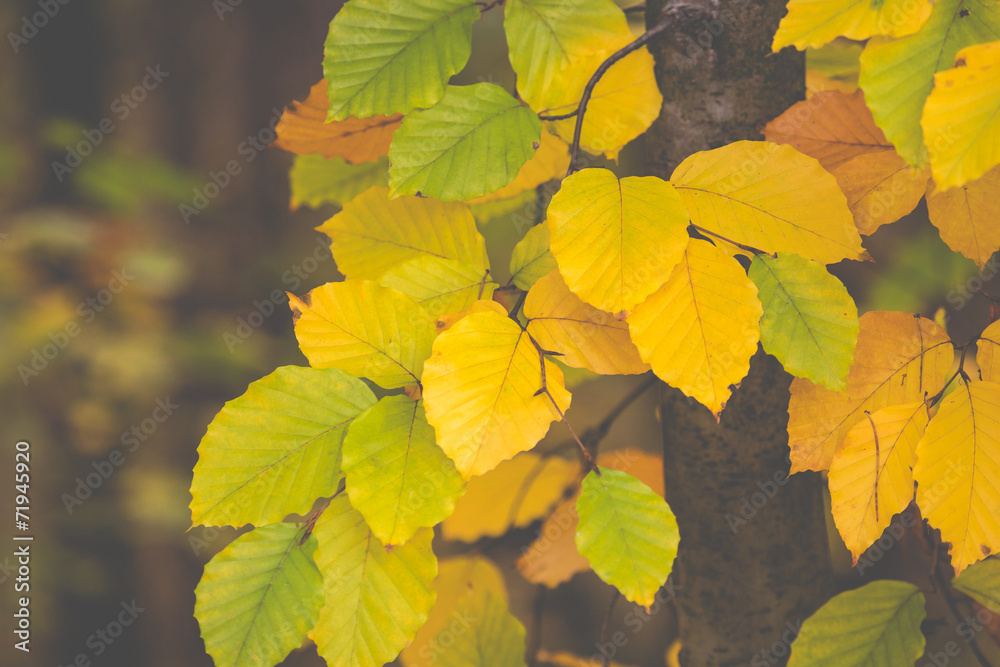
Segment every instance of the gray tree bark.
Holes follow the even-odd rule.
[[[666,497],[678,520],[681,542],[674,568],[682,666],[693,667],[782,665],[788,660],[789,644],[800,624],[832,595],[833,584],[822,498],[822,480],[815,472],[788,477],[787,414],[790,378],[775,359],[759,351],[752,361],[750,373],[728,403],[718,423],[707,409],[664,384],[661,391]],[[651,27],[667,16],[674,26],[650,44],[664,101],[661,115],[647,134],[647,163],[650,173],[666,179],[688,155],[743,139],[762,140],[762,126],[804,97],[804,57],[791,49],[773,55],[769,46],[785,7],[785,0],[679,0],[650,0],[647,4],[647,25]]]

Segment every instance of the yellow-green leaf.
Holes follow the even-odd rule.
[[[590,564],[577,550],[575,537],[578,521],[576,502],[579,495],[579,489],[574,496],[560,504],[543,523],[536,539],[517,561],[517,568],[525,578],[532,583],[554,588],[569,580],[577,573],[590,571]],[[637,478],[662,497],[664,493],[663,464],[662,458],[637,449],[621,449],[611,452],[604,452],[597,458],[597,465],[623,471]]]
[[[512,200],[528,192],[549,181],[563,178],[569,166],[569,148],[566,142],[550,132],[542,130],[538,149],[522,167],[513,181],[499,190],[470,200],[466,203],[473,207],[474,216],[480,217],[478,211],[485,210],[484,204],[506,200]]]
[[[738,262],[707,241],[691,239],[684,257],[661,288],[636,308],[628,318],[630,334],[643,360],[648,363],[659,378],[700,402],[718,416],[731,394],[730,386],[739,383],[749,371],[750,358],[756,351],[759,338],[759,321],[763,312],[755,286]]]
[[[1000,167],[995,167],[978,179],[961,186],[942,191],[935,188],[932,183],[928,186],[927,205],[930,220],[938,230],[943,241],[953,250],[973,260],[981,268],[985,268],[991,257],[1000,247],[1000,199],[997,195],[1000,190]]]
[[[639,352],[629,337],[628,324],[586,303],[569,291],[558,271],[553,271],[548,275],[538,280],[529,292],[523,307],[523,314],[528,319],[527,330],[544,350],[561,353],[559,360],[572,367],[585,368],[599,374],[634,374],[647,372],[651,367],[640,359]]]
[[[926,144],[937,149],[930,156],[931,166],[936,186],[943,189],[965,184],[980,177],[1000,162],[1000,41],[987,44],[967,47],[957,53],[958,67],[935,74],[934,87],[927,99],[921,121]]]
[[[926,100],[934,85],[934,74],[953,65],[957,53],[964,47],[1000,39],[1000,5],[992,0],[936,0],[930,17],[917,33],[897,39],[877,38],[870,40],[861,56],[860,85],[876,122],[904,159],[911,165],[924,166],[928,149],[933,152],[946,150],[952,139],[940,138],[926,147],[920,122]]]
[[[426,623],[422,626],[411,644],[404,649],[399,658],[408,667],[426,667],[428,661],[436,662],[441,654],[449,648],[454,638],[442,642],[455,618],[476,604],[466,599],[488,591],[505,603],[507,599],[507,590],[502,573],[492,561],[479,556],[459,556],[439,561],[439,573],[434,582],[436,600]]]
[[[949,543],[953,567],[958,575],[970,565],[1000,550],[1000,516],[995,509],[1000,506],[1000,490],[996,483],[1000,476],[1000,383],[974,381],[964,383],[944,399],[917,447],[917,459],[913,473],[918,486],[916,500],[922,514],[933,527],[941,530],[941,541]]]
[[[351,503],[365,518],[373,533],[384,544],[398,545],[407,541],[421,528],[434,526],[453,512],[457,501],[464,491],[464,482],[451,461],[435,443],[434,431],[425,419],[423,406],[405,396],[386,396],[354,420],[343,443],[343,467]]]
[[[398,654],[414,637],[427,618],[435,599],[433,581],[437,573],[437,561],[431,547],[432,529],[422,529],[405,544],[388,549],[370,531],[361,514],[352,508],[346,495],[342,494],[332,500],[317,522],[314,533],[319,545],[314,559],[323,576],[326,600],[315,627],[308,634],[316,644],[318,653],[328,664],[346,667],[380,667],[396,658]]]
[[[864,250],[845,198],[834,177],[815,160],[789,146],[763,142],[740,141],[714,150],[697,153],[682,161],[670,179],[684,201],[694,224],[732,240],[770,253],[790,252],[828,265],[845,259],[862,259]],[[732,252],[744,252],[730,246]]]
[[[854,358],[848,376],[848,386],[845,392],[834,392],[800,377],[792,381],[788,429],[792,473],[807,470],[828,470],[836,449],[854,425],[865,418],[864,410],[875,412],[886,407],[921,401],[933,396],[943,387],[954,360],[953,346],[947,332],[932,321],[909,313],[882,311],[871,311],[860,316],[860,329]]]
[[[390,269],[378,279],[379,284],[395,289],[411,297],[426,310],[430,317],[436,319],[444,315],[464,310],[480,299],[490,300],[498,284],[490,279],[489,271],[477,266],[454,260],[431,256],[419,256]]]
[[[781,254],[776,258],[766,255],[754,255],[748,275],[756,285],[763,308],[763,315],[760,322],[760,339],[765,351],[775,356],[789,373],[823,385],[832,390],[843,390],[846,386],[847,374],[853,358],[859,329],[857,308],[843,284],[818,263],[792,254]]]
[[[1000,605],[1000,559],[990,557],[967,568],[957,577],[953,580],[951,585],[956,589],[968,595],[984,606],[988,606],[991,610]]]
[[[443,98],[433,107],[408,113],[395,134],[389,152],[389,181],[392,197],[408,194],[429,196],[442,200],[467,200],[497,191],[514,181],[521,169],[539,147],[542,125],[536,114],[497,85],[483,82],[467,86],[449,86]]]
[[[801,631],[792,646],[788,667],[811,667],[817,665],[836,665],[840,667],[908,667],[913,665],[924,651],[925,641],[919,626],[926,616],[924,596],[916,586],[908,582],[887,580],[873,581],[858,589],[841,593],[830,600],[802,624]]]
[[[532,100],[542,97],[550,86],[557,85],[571,63],[582,56],[602,49],[605,42],[631,36],[624,12],[611,0],[574,0],[571,4],[565,0],[508,0],[505,6],[504,29],[506,36],[510,61],[516,75],[518,93],[523,99]]]
[[[435,428],[439,445],[452,460],[465,479],[485,473],[502,461],[531,448],[542,438],[559,415],[548,395],[538,393],[543,387],[543,367],[538,352],[523,329],[512,320],[491,310],[482,310],[467,315],[437,337],[433,345],[433,354],[426,364],[423,380],[423,394],[428,422]],[[545,359],[545,385],[563,413],[569,407],[570,394],[565,390],[561,370]]]
[[[352,165],[339,158],[326,159],[318,155],[300,155],[295,157],[290,173],[291,205],[293,210],[304,205],[315,208],[325,204],[331,204],[341,207],[371,187],[387,185],[388,159],[381,158],[373,162]]]
[[[550,247],[569,290],[598,309],[616,314],[629,312],[663,284],[664,278],[680,260],[689,238],[687,232],[688,216],[681,198],[669,183],[654,177],[630,177],[619,179],[608,169],[585,169],[567,177],[549,205],[547,223],[551,234]]]
[[[475,221],[467,206],[461,203],[447,203],[428,198],[405,197],[389,200],[389,188],[373,187],[347,203],[342,211],[317,228],[331,238],[331,248],[340,272],[349,278],[376,280],[392,267],[421,256],[429,256],[455,260],[484,269],[489,268],[484,239],[476,228]]]
[[[917,445],[928,423],[928,411],[923,401],[884,408],[859,421],[850,431],[835,453],[829,470],[829,485],[832,503],[832,514],[838,529],[855,562],[882,534],[889,525],[893,515],[904,510],[913,499],[913,468]]]
[[[499,537],[513,528],[526,526],[545,516],[563,496],[564,491],[576,480],[580,470],[579,464],[557,456],[543,458],[531,452],[524,452],[507,461],[503,461],[492,470],[469,481],[465,495],[460,499],[454,512],[442,524],[442,535],[445,539],[473,542],[483,537]]]
[[[442,632],[438,643],[439,650],[437,664],[443,667],[525,667],[525,629],[509,610],[506,600],[490,591],[478,588],[459,600],[454,608],[455,616],[467,623],[471,621],[473,625],[464,628],[466,632],[454,633],[449,629]]]
[[[258,525],[281,522],[290,513],[306,514],[317,498],[332,495],[343,476],[341,469],[341,445],[348,426],[362,412],[375,404],[375,397],[364,383],[337,369],[323,370],[286,366],[251,384],[244,395],[227,403],[212,421],[198,449],[199,459],[194,468],[191,509],[193,524],[241,526],[250,523]]]
[[[550,250],[550,235],[548,225],[540,224],[531,228],[513,249],[511,257],[510,271],[514,285],[523,290],[529,290],[536,281],[558,268],[556,261]]]
[[[465,66],[471,52],[471,26],[479,17],[479,8],[473,0],[351,0],[334,16],[326,39],[323,67],[328,84],[329,120],[342,120],[351,115],[364,118],[379,114],[407,113],[414,109],[432,106],[443,96],[448,80]]]
[[[771,48],[776,52],[787,46],[794,46],[800,50],[809,47],[819,47],[840,36],[856,40],[863,40],[876,35],[886,35],[898,37],[916,32],[931,14],[932,3],[928,0],[788,0],[788,13],[780,23]]]
[[[289,522],[262,526],[236,539],[208,563],[196,591],[195,616],[199,622],[206,649],[218,667],[237,667],[280,663],[289,652],[301,645],[308,631],[316,622],[324,602],[323,579],[312,558],[318,544],[312,535],[303,540],[304,530]]]
[[[302,298],[288,294],[300,348],[314,368],[339,368],[357,377],[365,377],[385,388],[397,388],[418,382],[436,332],[433,320],[411,297],[369,281],[352,280],[325,284],[311,291]]]
[[[641,481],[621,471],[603,468],[598,475],[594,470],[584,479],[576,507],[579,519],[576,535],[577,548],[601,579],[617,588],[627,600],[647,607],[653,603],[656,593],[670,574],[680,538],[675,517],[666,502]]]

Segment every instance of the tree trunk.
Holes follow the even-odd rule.
[[[677,517],[681,538],[674,578],[679,587],[676,600],[684,667],[785,664],[798,625],[828,599],[833,590],[820,478],[815,472],[786,477],[789,467],[786,425],[790,378],[773,357],[757,352],[749,374],[723,411],[719,424],[708,410],[672,388],[662,385],[661,413],[663,426],[666,497]],[[741,140],[762,140],[762,126],[804,96],[804,57],[791,49],[772,55],[769,46],[785,6],[784,0],[753,2],[746,0],[650,0],[647,4],[647,25],[654,26],[666,15],[674,25],[650,44],[664,101],[661,115],[647,134],[647,161],[650,173],[666,179],[687,155]]]

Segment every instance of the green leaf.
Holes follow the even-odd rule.
[[[348,426],[355,417],[375,403],[375,397],[364,383],[337,369],[323,370],[286,366],[251,384],[244,395],[227,403],[211,423],[198,449],[199,459],[194,468],[191,509],[193,524],[240,526],[249,523],[260,525],[279,522],[291,513],[305,514],[317,498],[332,495],[343,476],[341,470],[341,445]]]
[[[510,62],[517,76],[517,88],[522,99],[536,100],[554,80],[563,75],[568,64],[579,56],[602,50],[607,42],[623,35],[630,35],[625,15],[612,0],[573,0],[571,4],[564,0],[508,0],[505,7],[504,28],[507,40]]]
[[[422,405],[404,396],[387,396],[355,420],[348,432],[343,445],[343,466],[347,481],[347,490],[352,504],[364,517],[373,532],[383,543],[397,545],[408,541],[419,528],[434,526],[452,513],[458,499],[464,492],[464,483],[452,462],[436,443],[434,429],[427,423]]]
[[[510,612],[504,598],[481,586],[458,601],[453,608],[453,618],[458,619],[463,631],[457,632],[453,630],[454,624],[440,633],[441,640],[431,646],[431,656],[437,654],[436,664],[442,667],[522,667],[526,664],[524,659],[526,630]],[[449,646],[451,637],[454,637],[454,644]],[[472,621],[471,627],[466,627]]]
[[[278,664],[291,651],[300,646],[308,631],[315,624],[324,601],[322,576],[312,559],[318,543],[312,536],[302,539],[305,530],[287,522],[261,527],[238,538],[208,563],[196,591],[195,616],[199,622],[206,648],[218,667],[235,667]]]
[[[993,609],[1000,605],[1000,559],[994,558],[988,558],[966,568],[961,574],[952,581],[952,587],[971,597],[981,604]]]
[[[836,392],[846,388],[847,376],[853,357],[859,331],[858,312],[853,300],[842,283],[817,262],[784,252],[775,259],[767,255],[755,255],[748,275],[756,285],[764,310],[760,323],[762,344],[766,352],[775,356],[789,373],[823,385]]]
[[[289,295],[296,335],[301,350],[314,368],[339,368],[357,377],[365,377],[388,390],[415,384],[420,380],[424,362],[430,355],[436,329],[427,312],[408,296],[370,281],[349,280],[329,283],[314,289],[302,298]]]
[[[441,202],[434,199],[407,196],[389,200],[389,188],[373,187],[347,203],[342,211],[317,228],[331,238],[331,249],[340,271],[349,278],[377,280],[391,268],[418,257],[427,256],[455,260],[485,269],[489,268],[484,239],[477,229],[475,220],[466,205],[458,202]]]
[[[291,206],[294,209],[304,205],[315,209],[325,204],[332,204],[340,207],[370,187],[387,185],[388,159],[384,157],[374,162],[369,162],[353,165],[340,158],[327,159],[319,155],[296,155],[290,172]]]
[[[538,280],[558,268],[555,258],[551,254],[549,247],[550,233],[547,225],[541,224],[531,228],[513,250],[511,257],[510,271],[513,283],[519,288],[527,291]]]
[[[858,589],[839,594],[830,600],[803,624],[800,632],[792,647],[789,667],[812,667],[816,665],[835,665],[842,667],[911,667],[923,652],[925,641],[919,627],[925,616],[924,597],[916,586],[906,582],[879,579]]]
[[[445,200],[466,200],[496,191],[513,181],[521,168],[539,147],[542,125],[536,114],[497,85],[485,82],[461,87],[449,86],[440,102],[432,108],[408,114],[395,134],[389,151],[391,196],[419,194]]]
[[[491,299],[494,291],[499,285],[490,279],[489,270],[459,261],[430,256],[421,256],[394,267],[379,279],[379,283],[408,295],[424,308],[432,318],[464,310],[480,299]]]
[[[349,0],[333,19],[325,44],[324,73],[329,85],[329,120],[343,120],[352,115],[363,118],[379,114],[407,113],[416,108],[430,107],[442,99],[448,79],[465,66],[471,52],[471,26],[479,17],[479,9],[473,0]]]
[[[315,559],[323,576],[326,600],[315,627],[309,631],[309,637],[315,641],[318,652],[329,664],[344,667],[380,667],[396,658],[401,649],[410,642],[427,619],[435,598],[433,581],[437,573],[437,561],[431,548],[432,530],[423,528],[405,544],[391,548],[383,545],[370,531],[361,514],[352,508],[345,494],[332,500],[317,522],[314,534],[319,544]]]
[[[579,519],[575,540],[579,553],[584,556],[601,579],[617,588],[627,600],[649,607],[656,593],[670,575],[680,537],[675,517],[664,499],[639,480],[623,472],[601,467],[599,476],[592,471],[584,480],[576,506]]]
[[[991,0],[936,0],[930,17],[917,33],[898,39],[875,38],[870,40],[860,58],[861,66],[859,82],[876,123],[908,163],[915,166],[926,164],[927,156],[920,122],[925,102],[933,87],[934,73],[951,67],[959,50],[967,46],[1000,39],[1000,4]],[[938,152],[948,147],[946,143],[928,147]]]

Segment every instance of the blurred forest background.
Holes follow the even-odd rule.
[[[25,656],[3,641],[0,664],[67,665],[83,653],[97,665],[164,667],[211,665],[193,618],[194,590],[205,562],[235,536],[235,530],[189,529],[188,491],[198,443],[218,408],[279,365],[307,363],[296,346],[287,306],[266,307],[274,290],[302,292],[339,277],[332,261],[310,262],[326,239],[314,230],[332,211],[290,210],[287,172],[292,156],[273,148],[258,151],[251,138],[272,125],[278,112],[319,80],[326,28],[341,4],[334,0],[68,0],[35,34],[24,27],[39,10],[38,0],[0,3],[0,26],[6,42],[0,49],[0,397],[3,470],[12,469],[14,442],[27,439],[32,445],[32,654]],[[980,285],[1000,296],[1000,288],[942,243],[921,205],[912,215],[865,241],[877,263],[838,266],[862,311],[884,308],[948,317],[954,340],[963,341],[985,327],[986,298],[966,291]],[[543,627],[546,648],[590,655],[612,591],[590,573],[547,594],[542,608],[511,564],[536,534],[538,524],[472,547],[498,561],[508,574],[513,610],[533,632]],[[492,80],[510,87],[511,77],[497,10],[475,29],[473,60],[458,81]],[[641,378],[606,378],[579,386],[569,418],[579,430],[595,423]],[[616,423],[602,449],[661,447],[651,390]],[[629,664],[659,665],[674,630],[669,610],[615,658]],[[144,611],[100,656],[88,639],[133,601]],[[831,63],[815,58],[827,85],[852,86],[849,60],[858,50],[849,46]],[[510,250],[518,232],[501,214],[482,226],[492,249]],[[10,550],[0,551],[0,587],[7,610],[14,595]],[[643,147],[639,139],[623,153],[619,173],[642,173]],[[106,467],[113,449],[124,457],[100,485],[79,489],[79,481]],[[285,665],[322,665],[312,647],[293,653]],[[240,171],[217,191],[205,187],[234,160]],[[849,558],[834,544],[840,576],[848,577]],[[206,193],[204,209],[184,217],[182,203],[199,210],[196,192]],[[261,312],[260,326],[238,332],[252,312]],[[1,493],[2,516],[12,516],[11,492]],[[630,604],[618,603],[612,623],[620,623]],[[559,426],[548,439],[556,444],[567,437]],[[174,404],[165,420],[157,406]]]

